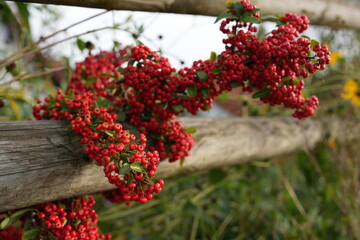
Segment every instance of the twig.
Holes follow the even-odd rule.
[[[109,10],[105,11],[87,18],[68,26],[49,35],[45,37],[41,37],[38,41],[31,44],[23,48],[15,53],[0,61],[1,65],[2,64],[5,62],[9,62],[11,59],[16,57],[28,51],[32,48],[39,46],[39,44],[58,34],[62,32],[65,32],[71,28],[82,23],[91,19],[99,16],[108,12],[108,11]],[[11,61],[14,62],[15,60]]]
[[[4,67],[20,59],[28,57],[44,50],[71,39],[74,38],[75,38],[88,34],[108,29],[113,29],[117,27],[113,26],[111,27],[107,26],[109,27],[104,27],[88,31],[80,34],[74,35],[59,41],[48,45],[44,47],[25,53],[24,54],[14,58],[11,60],[0,65],[0,68]]]
[[[15,77],[11,80],[4,83],[1,83],[0,86],[3,86],[19,80],[24,80],[28,79],[45,75],[55,72],[65,69],[65,67],[61,66],[63,67],[52,68],[42,72],[30,73],[31,74],[25,73],[26,74],[21,74]]]

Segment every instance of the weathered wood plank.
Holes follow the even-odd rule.
[[[315,2],[311,0],[289,0],[285,1],[281,0],[252,0],[253,3],[262,10],[262,15],[272,15],[283,14],[287,12],[306,14],[309,18],[312,24],[332,26],[333,27],[348,27],[360,29],[360,4],[356,3],[351,3],[346,1],[326,0],[319,0]],[[202,15],[217,16],[221,14],[225,11],[224,0],[88,0],[84,1],[80,0],[15,0],[13,1],[63,5],[76,6],[114,10],[123,10],[142,11],[155,12],[176,13]]]
[[[78,136],[71,136],[65,128],[67,122],[59,121],[21,121],[17,122],[0,122],[0,212],[69,197],[108,190],[114,188],[107,181],[100,167],[85,158]],[[312,148],[322,138],[322,128],[320,123],[312,120],[300,121],[289,118],[237,118],[215,119],[184,118],[180,121],[187,127],[196,127],[197,131],[194,135],[196,145],[182,167],[180,167],[178,162],[173,163],[163,162],[158,167],[157,177],[162,178],[186,172],[207,169],[241,163],[253,160],[268,158],[301,150],[305,148]]]

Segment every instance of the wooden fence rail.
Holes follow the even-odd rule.
[[[69,131],[65,130],[66,122],[62,121],[15,121],[13,122],[0,122],[0,212],[25,207],[39,203],[108,190],[114,188],[107,181],[102,170],[91,161],[86,159],[78,137],[69,135]],[[220,119],[182,118],[181,122],[187,127],[194,127],[198,130],[194,135],[196,145],[181,168],[178,161],[174,163],[164,162],[160,163],[156,176],[163,178],[182,173],[236,164],[273,157],[314,147],[323,137],[324,131],[321,123],[313,120],[306,120],[300,121],[290,118],[228,118]]]
[[[312,24],[332,26],[333,27],[348,27],[360,29],[360,4],[347,1],[335,0],[319,0],[315,1],[311,0],[289,0],[285,1],[281,0],[251,0],[256,6],[262,10],[261,12],[263,16],[268,15],[274,15],[283,14],[287,12],[306,14],[309,18]],[[225,4],[225,0],[85,0],[12,0],[19,2],[25,2],[64,5],[106,9],[113,10],[123,10],[140,11],[157,12],[176,13],[202,15],[217,16],[223,13],[226,9]]]

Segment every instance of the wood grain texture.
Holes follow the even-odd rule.
[[[285,1],[281,0],[251,0],[261,11],[262,16],[269,15],[274,15],[283,14],[287,12],[306,14],[309,18],[312,24],[332,26],[333,27],[348,27],[360,29],[360,4],[343,1],[329,0],[318,0],[315,2],[311,0],[289,0]],[[21,2],[26,2],[50,4],[76,6],[114,10],[121,10],[142,11],[155,12],[176,13],[202,15],[217,16],[223,13],[226,9],[225,4],[225,0],[85,0],[87,1],[79,0],[14,0]]]
[[[84,155],[78,136],[71,136],[65,127],[68,123],[61,121],[20,121],[18,122],[0,122],[0,212],[30,206],[38,203],[45,202],[112,189],[113,185],[108,183],[101,168],[96,165]],[[306,148],[313,148],[322,137],[323,131],[320,123],[312,120],[299,121],[291,118],[236,118],[216,119],[184,118],[180,121],[187,127],[194,127],[198,130],[194,135],[196,145],[182,167],[180,167],[179,162],[172,163],[164,162],[160,163],[156,177],[163,178],[183,173],[242,163],[254,160],[263,159],[302,150]],[[125,126],[128,130],[132,126]]]

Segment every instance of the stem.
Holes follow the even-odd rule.
[[[24,80],[36,77],[42,76],[65,69],[65,67],[58,67],[56,68],[52,68],[47,70],[43,72],[39,72],[27,74],[21,74],[17,76],[11,80],[7,82],[0,84],[0,87],[11,83],[20,80]]]
[[[0,61],[1,65],[2,64],[11,60],[11,59],[16,57],[28,51],[32,48],[39,46],[39,44],[58,34],[62,32],[66,32],[69,29],[73,27],[91,19],[99,16],[108,12],[108,10],[105,11],[87,18],[68,26],[49,35],[45,37],[41,37],[38,41],[31,44],[23,48],[17,52]]]
[[[80,37],[80,36],[108,29],[112,29],[117,28],[113,26],[111,27],[107,26],[109,27],[104,27],[96,29],[81,33],[81,34],[74,35],[59,41],[48,45],[44,47],[25,53],[24,54],[14,58],[11,60],[0,65],[0,68],[4,67],[20,59],[25,58],[29,56],[33,55],[48,48],[52,47],[56,45],[71,39],[74,38]]]

